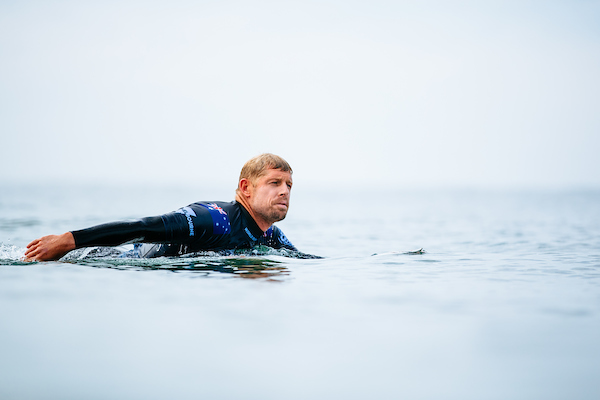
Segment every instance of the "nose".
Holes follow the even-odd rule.
[[[280,187],[280,196],[283,196],[288,197],[290,193],[290,189],[288,185],[285,183],[283,183]]]

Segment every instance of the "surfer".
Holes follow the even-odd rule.
[[[171,256],[206,250],[230,250],[251,248],[257,245],[264,245],[275,248],[284,248],[297,251],[293,245],[273,223],[283,220],[288,212],[292,182],[292,169],[284,159],[276,155],[265,153],[249,160],[243,167],[240,174],[235,200],[231,202],[197,202],[160,216],[148,217],[133,221],[112,222],[58,235],[49,235],[35,240],[28,244],[24,256],[27,261],[37,261],[57,260],[73,249],[96,246],[116,246],[126,243],[136,243],[134,249],[137,255],[144,257]]]

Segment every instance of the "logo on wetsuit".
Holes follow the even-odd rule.
[[[196,217],[196,212],[195,214],[194,210],[187,206],[183,207],[176,211],[178,213],[182,214],[186,217],[188,224],[190,232],[190,236],[194,236],[194,225],[192,220],[191,217],[192,216]]]
[[[293,247],[293,245],[285,235],[280,231],[279,241],[284,245]]]
[[[294,247],[292,243],[289,240],[283,233],[282,231],[278,229],[275,231],[274,227],[272,225],[268,230],[264,232],[263,237],[267,239],[269,241],[271,241],[275,239],[281,244],[285,246]]]

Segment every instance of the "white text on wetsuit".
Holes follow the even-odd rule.
[[[187,206],[183,207],[176,211],[178,213],[185,215],[186,219],[187,219],[190,232],[190,236],[194,236],[194,226],[191,217],[192,216],[196,217],[196,212],[195,214],[194,210]]]

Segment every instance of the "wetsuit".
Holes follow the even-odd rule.
[[[198,202],[164,215],[144,218],[133,221],[114,222],[72,232],[77,248],[97,246],[115,246],[127,243],[152,243],[156,245],[145,246],[140,256],[146,257],[171,256],[207,250],[219,251],[251,248],[257,245],[264,245],[274,248],[284,248],[297,251],[281,230],[274,226],[263,232],[245,208],[240,203],[234,202]],[[137,245],[136,252],[142,248]]]

